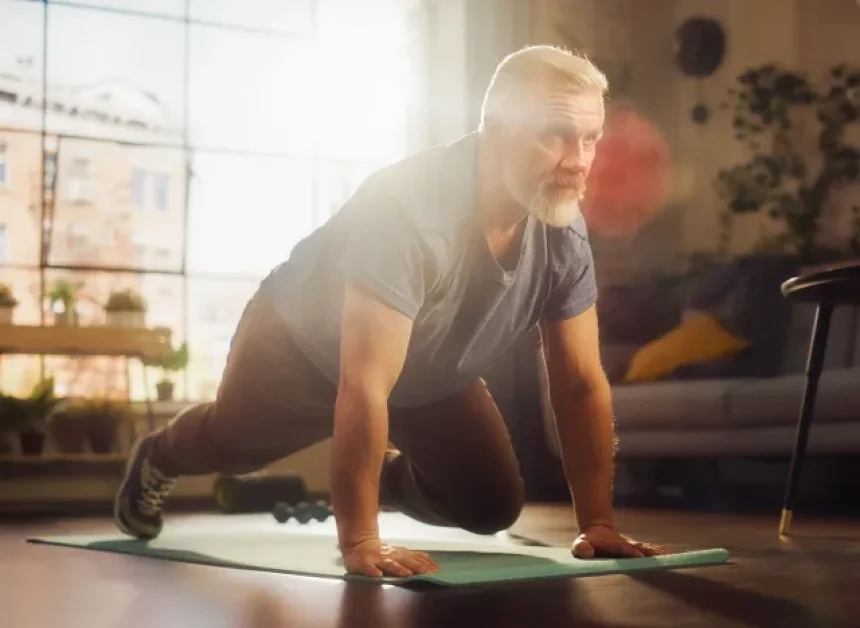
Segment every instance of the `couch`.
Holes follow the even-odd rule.
[[[791,455],[804,385],[804,372],[815,310],[812,305],[791,303],[781,298],[779,283],[798,269],[787,266],[767,266],[763,273],[759,261],[736,264],[696,280],[697,285],[684,288],[688,296],[673,315],[676,320],[692,308],[714,311],[728,327],[745,331],[752,341],[751,349],[736,356],[682,369],[659,381],[624,382],[623,368],[647,338],[631,343],[630,334],[613,334],[602,344],[605,363],[612,376],[620,459],[662,459],[708,457],[784,458]],[[843,306],[835,308],[807,451],[811,455],[860,454],[860,307]],[[558,443],[542,377],[544,430],[550,451],[558,458]],[[660,332],[659,324],[650,326],[650,336]],[[728,293],[713,286],[730,286]],[[665,306],[666,299],[652,301]]]

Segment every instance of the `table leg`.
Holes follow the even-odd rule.
[[[802,466],[807,446],[809,429],[813,417],[818,385],[823,366],[828,337],[833,305],[829,303],[820,303],[816,309],[807,361],[805,383],[796,434],[795,444],[790,466],[779,531],[779,535],[789,535],[794,505],[799,484]]]

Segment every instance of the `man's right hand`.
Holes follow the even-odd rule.
[[[377,578],[386,576],[395,577],[408,577],[414,575],[438,572],[438,566],[426,553],[388,545],[376,539],[359,542],[348,547],[343,548],[342,553],[347,572]]]

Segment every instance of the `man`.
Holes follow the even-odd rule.
[[[580,532],[572,548],[577,557],[654,555],[663,549],[624,538],[614,530],[611,500],[614,442],[610,389],[599,360],[593,260],[578,207],[604,122],[605,78],[589,61],[552,47],[532,47],[507,57],[499,66],[488,88],[478,131],[450,145],[422,152],[373,174],[330,221],[296,246],[289,260],[269,274],[247,306],[236,332],[216,400],[184,411],[165,428],[137,443],[116,501],[116,523],[126,534],[154,538],[162,528],[162,503],[176,480],[181,475],[250,472],[331,436],[330,492],[340,547],[348,571],[373,576],[406,576],[438,569],[427,554],[385,544],[377,524],[380,505],[391,506],[423,522],[488,534],[508,528],[518,517],[524,500],[524,487],[505,424],[480,376],[524,332],[539,324],[546,357],[554,411]]]

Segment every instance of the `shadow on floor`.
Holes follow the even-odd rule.
[[[665,571],[630,574],[630,578],[646,586],[671,596],[707,614],[756,628],[825,626],[843,626],[834,615],[818,613],[797,599],[779,598],[712,580],[696,574]],[[684,618],[677,617],[678,622]]]

